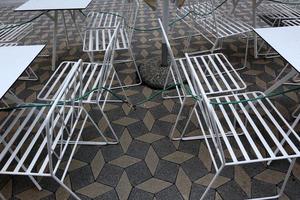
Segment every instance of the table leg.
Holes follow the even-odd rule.
[[[53,38],[53,42],[52,57],[52,71],[54,71],[56,67],[56,60],[57,54],[56,56],[57,46],[57,37],[58,21],[58,11],[55,11],[54,18],[54,25]]]
[[[64,11],[62,11],[62,14],[65,31],[66,39],[67,48],[70,49],[69,45],[69,41],[68,30],[66,25],[66,21]]]

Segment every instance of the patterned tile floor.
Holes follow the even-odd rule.
[[[82,199],[127,199],[136,200],[159,199],[166,200],[189,199],[193,200],[199,198],[214,173],[207,149],[204,143],[200,141],[182,142],[171,142],[167,136],[174,122],[179,105],[175,100],[163,100],[159,97],[139,107],[134,111],[130,111],[126,105],[116,104],[109,104],[106,109],[107,114],[120,138],[120,144],[112,146],[94,147],[83,146],[78,148],[65,181]],[[274,194],[283,181],[284,173],[287,168],[287,162],[274,162],[269,168],[262,164],[255,164],[239,167],[228,168],[223,172],[206,199],[227,200],[238,200],[250,197],[255,197]],[[12,177],[0,175],[0,190],[7,198],[16,199],[70,199],[69,194],[50,179],[41,179],[40,182],[44,190],[38,192],[26,177]],[[269,87],[285,63],[281,58],[269,59],[253,59],[253,46],[250,46],[250,54],[247,69],[239,72],[246,82],[249,90],[264,90]],[[52,73],[50,69],[50,59],[46,57],[40,57],[31,65],[41,79],[36,82],[29,82],[19,81],[14,85],[13,89],[18,96],[28,102],[36,101],[36,96]],[[139,64],[150,58],[160,55],[160,31],[136,32],[134,36],[134,53]],[[59,62],[66,60],[88,59],[87,55],[82,52],[82,44],[79,36],[71,24],[71,19],[67,18],[70,40],[70,50],[65,47],[63,25],[59,24]],[[52,47],[51,42],[53,24],[44,16],[35,21],[33,33],[24,40],[24,44],[37,44],[45,41],[48,45],[45,53],[49,53]],[[232,63],[236,66],[242,62],[245,44],[244,40],[237,38],[233,38],[226,41],[223,52],[227,55]],[[289,121],[292,123],[291,112],[299,102],[299,95],[295,93],[290,93],[285,95],[274,98],[273,102]],[[287,185],[284,195],[281,199],[300,200],[300,166],[299,161],[295,167]],[[150,28],[158,26],[157,18],[162,10],[152,11],[142,3],[137,21],[137,28]],[[3,4],[0,10],[1,14],[0,20],[4,22],[13,22],[24,21],[36,15],[36,13],[17,13],[12,11],[16,5]],[[128,89],[127,91],[132,101],[137,102],[156,92],[146,86],[142,86]],[[125,83],[135,82],[135,76],[132,65],[120,65],[118,70]],[[93,10],[118,10],[117,1],[109,6],[102,0],[94,0],[86,12]],[[249,22],[249,3],[244,3],[239,6],[237,15]],[[184,40],[171,41],[176,57],[182,56]],[[208,45],[202,38],[195,38],[192,42],[192,51]],[[177,23],[173,36],[184,35],[187,29],[183,24]],[[95,139],[96,136],[88,135],[87,139]],[[196,130],[196,126],[189,131]],[[123,54],[117,56],[127,56]]]

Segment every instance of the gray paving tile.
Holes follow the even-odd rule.
[[[285,189],[284,193],[287,194],[288,197],[293,200],[297,200],[300,199],[300,189],[299,191],[300,181],[298,179],[293,176],[289,178],[287,185]],[[283,184],[280,184],[280,188],[282,185]]]
[[[74,156],[74,158],[75,158],[81,161],[89,163],[93,160],[99,149],[99,147],[97,146],[81,145],[83,146],[80,146],[78,150]]]
[[[229,182],[228,182],[217,189],[218,192],[224,200],[234,200],[247,199],[247,195],[239,186],[236,182],[232,181],[231,181]]]
[[[175,146],[174,145],[169,139],[170,138],[164,138],[162,139],[157,141],[152,144],[152,146],[157,154],[160,158],[164,157],[170,154],[175,152],[176,150]]]
[[[127,151],[127,154],[130,156],[141,159],[145,159],[145,158],[150,146],[150,144],[136,140],[134,140],[130,145]]]
[[[158,121],[155,121],[151,131],[152,133],[165,136],[168,136],[171,130],[172,126],[172,124],[171,123],[157,120]]]
[[[199,158],[195,157],[194,157],[189,160],[183,163],[182,166],[183,169],[186,174],[190,179],[191,181],[195,181],[201,177],[207,174],[208,172],[206,168],[203,164]]]
[[[201,142],[198,140],[194,140],[196,141],[182,141],[180,142],[178,150],[183,152],[191,154],[197,156],[199,154],[199,150]]]
[[[183,199],[176,186],[174,185],[171,186],[159,192],[155,195],[157,200],[183,200]]]
[[[143,122],[141,121],[139,121],[135,123],[130,125],[127,127],[129,132],[131,136],[131,137],[136,138],[145,134],[149,132],[147,128]]]
[[[70,179],[72,184],[72,188],[75,190],[77,190],[94,182],[94,177],[91,169],[89,165],[87,165],[83,167],[75,170],[71,172],[70,173]]]
[[[154,195],[148,192],[135,188],[133,188],[132,193],[131,191],[129,198],[127,199],[132,200],[152,200],[154,196]]]
[[[276,189],[276,185],[275,185],[268,183],[264,182],[254,179],[252,179],[252,183],[251,192],[252,198],[266,197],[275,195],[277,194]]]
[[[156,177],[156,178],[171,182],[175,182],[176,180],[177,174],[179,169],[179,165],[176,164],[168,161],[162,160],[160,160],[156,169],[154,177]]]
[[[118,196],[115,190],[112,190],[100,196],[95,198],[95,200],[119,200]]]
[[[137,163],[133,165],[132,165],[125,169],[129,179],[130,183],[134,186],[135,186],[143,182],[152,177],[151,173],[146,164],[144,161],[142,161]]]
[[[113,165],[109,164],[105,164],[100,173],[97,179],[98,182],[114,187],[116,187],[123,173],[123,169],[120,167]]]
[[[196,184],[192,184],[192,186],[189,199],[191,200],[200,199],[204,192],[206,188],[203,186]],[[214,200],[215,198],[215,190],[209,190],[206,196],[205,200]]]
[[[113,160],[123,155],[124,153],[122,148],[121,145],[106,145],[108,146],[103,146],[102,149],[102,154],[105,161],[108,162]]]

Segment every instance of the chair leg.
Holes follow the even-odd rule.
[[[215,181],[220,174],[224,167],[225,167],[223,164],[218,170],[211,181],[202,195],[200,199],[200,200],[204,200],[205,197],[207,193],[212,186]]]
[[[133,60],[127,60],[119,62],[114,62],[117,63],[122,63],[129,62],[133,62],[135,68],[138,76],[139,81],[138,82],[138,83],[126,85],[123,85],[124,88],[132,87],[141,85],[142,83],[142,79],[137,65],[135,60],[131,46],[128,47],[128,49],[130,54],[130,58]],[[110,89],[118,89],[121,87],[119,86],[117,87],[113,87]]]
[[[54,175],[52,175],[52,178],[60,185],[72,195],[75,199],[80,200],[81,200],[70,188],[63,183],[64,182],[59,179]]]
[[[184,97],[182,104],[179,111],[178,115],[174,124],[171,132],[170,133],[169,138],[170,136],[170,139],[174,140],[177,138],[174,138],[174,134],[176,130],[176,128],[180,119],[180,118],[182,114],[183,109],[185,105],[187,97]]]
[[[6,200],[6,199],[2,193],[0,191],[0,199],[2,200]]]
[[[286,186],[286,185],[291,173],[296,160],[296,158],[292,159],[292,160],[289,167],[287,171],[287,173],[285,177],[284,181],[280,190],[277,195],[272,196],[268,197],[255,198],[247,199],[248,200],[262,200],[277,199],[282,196],[283,193]]]
[[[22,76],[18,79],[20,80],[29,81],[35,81],[39,80],[38,76],[37,75],[32,69],[30,66],[25,72],[27,75],[28,76]]]
[[[279,79],[288,66],[289,64],[288,62],[280,72],[277,77],[276,76],[275,82]]]

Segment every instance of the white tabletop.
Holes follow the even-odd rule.
[[[300,72],[300,27],[296,26],[291,26],[289,27],[264,28],[254,29],[255,32],[264,40],[276,51],[293,67],[299,72]]]
[[[20,46],[4,47],[0,47],[0,97],[1,99],[4,95],[14,83],[21,75],[24,71],[32,62],[43,49],[46,45],[32,45],[30,46]]]
[[[27,2],[23,4],[19,7],[14,10],[17,11],[35,11],[54,10],[78,10],[87,8],[87,7],[91,2],[93,0],[28,0]]]

